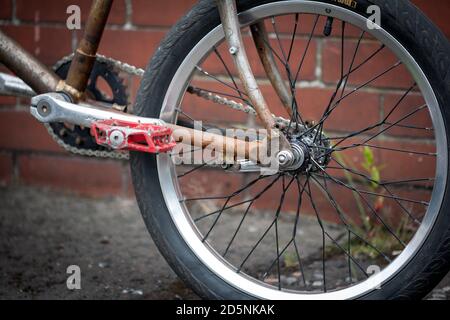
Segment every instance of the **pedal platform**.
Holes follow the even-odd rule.
[[[109,120],[102,120],[94,122],[91,127],[91,133],[94,137],[97,144],[117,150],[123,150],[143,152],[156,154],[169,152],[177,145],[172,135],[172,129],[164,126],[123,121],[111,119]]]

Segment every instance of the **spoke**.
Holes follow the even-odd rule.
[[[422,127],[411,125],[407,125],[397,124],[396,127],[411,129],[418,130],[430,131],[434,131],[434,128],[430,127]],[[393,123],[388,122],[384,123],[387,125],[391,125]]]
[[[358,239],[365,243],[368,246],[374,250],[381,256],[389,263],[391,263],[391,259],[382,252],[352,229],[347,219],[334,198],[330,192],[313,176],[311,176],[312,180],[325,192],[329,201],[336,212],[340,220],[344,225],[348,231],[352,234]]]
[[[397,102],[388,114],[384,119],[383,122],[386,122],[399,106],[404,100],[407,96],[416,86],[415,82],[402,96]]]
[[[387,224],[376,211],[373,207],[362,194],[363,192],[353,187],[349,186],[342,182],[336,179],[335,179],[329,175],[324,171],[323,172],[324,175],[319,175],[317,176],[321,177],[325,179],[327,176],[331,181],[337,184],[345,187],[352,191],[356,192],[365,204],[373,214],[374,216],[391,234],[403,247],[406,247],[406,245],[396,234],[392,228],[388,225]],[[374,195],[376,193],[371,193],[367,192],[366,194]]]
[[[363,88],[364,88],[370,84],[396,68],[402,64],[400,60],[399,62],[398,62],[381,73],[377,75],[361,85],[355,88],[346,94],[342,97],[338,99],[328,111],[325,115],[320,121],[321,126],[332,113],[340,104],[340,102],[352,95],[359,90]]]
[[[385,128],[369,138],[368,138],[361,143],[352,144],[352,145],[339,148],[335,148],[348,139],[358,135],[362,132],[369,131],[373,128],[383,125],[383,121],[378,124],[348,135],[344,137],[337,143],[331,147],[331,149],[322,155],[321,154],[321,158],[329,155],[335,151],[343,151],[349,149],[366,145],[369,142],[381,135],[385,132],[389,130],[397,124],[403,121],[421,111],[428,107],[426,104],[419,107],[413,111],[403,117],[399,120]],[[329,138],[327,140],[335,140]]]
[[[367,276],[366,272],[350,253],[350,250],[348,251],[343,248],[326,230],[324,226],[321,218],[313,198],[312,192],[309,181],[307,183],[307,191],[305,191],[309,198],[311,204],[315,213],[318,223],[322,231],[322,243],[323,241],[322,250],[322,257],[323,259],[322,264],[324,283],[324,290],[326,293],[326,284],[325,261],[325,237],[329,238],[340,250],[344,252],[344,254],[348,257],[349,261],[351,261]],[[353,233],[347,228],[349,233]],[[348,245],[349,247],[349,242]]]
[[[277,258],[273,260],[269,268],[264,272],[263,276],[263,280],[265,280],[274,266],[282,255],[284,254],[291,244],[294,244],[294,248],[296,252],[297,257],[304,284],[306,286],[306,282],[303,269],[303,264],[299,252],[296,242],[297,227],[299,219],[301,205],[302,203],[302,196],[304,192],[306,187],[306,181],[302,188],[301,186],[298,177],[295,178],[297,182],[297,186],[299,191],[299,197],[297,209],[296,218],[294,225],[294,229],[293,234],[290,240],[286,246],[277,254]]]
[[[238,195],[261,180],[271,177],[272,176],[259,176],[259,177],[253,180],[237,191],[230,195],[224,196],[216,196],[206,197],[190,198],[182,200],[180,201],[185,202],[193,201],[210,200],[221,200]]]
[[[194,125],[196,122],[196,120],[188,114],[185,112],[180,108],[176,108],[176,110],[179,114],[180,113],[186,117],[190,120],[191,120]],[[203,125],[201,126],[203,131],[207,131],[207,130]]]
[[[404,94],[402,96],[397,102],[385,118],[380,122],[376,124],[355,132],[343,138],[346,139],[351,138],[366,132],[372,130],[385,124],[386,124],[386,122],[397,108],[399,107],[402,102],[411,91],[415,88],[416,84],[414,84],[409,88],[408,88]],[[395,126],[397,124],[391,124],[391,126]],[[335,139],[331,139],[329,140],[333,140]]]
[[[281,290],[282,288],[281,281],[280,262],[280,256],[279,239],[278,220],[277,218],[275,221],[275,226],[276,244],[277,263],[278,282],[278,289]]]
[[[295,82],[292,78],[292,71],[289,62],[284,58],[280,57],[278,53],[274,49],[270,43],[263,37],[263,40],[266,45],[280,62],[284,66],[288,79],[290,86],[292,100],[291,105],[292,112],[292,116],[290,120],[288,128],[295,122],[298,126],[298,121],[303,125],[305,125],[304,121],[298,111],[298,103],[296,97],[296,79]],[[281,50],[283,50],[279,36],[277,35],[277,37]],[[276,27],[274,27],[276,34]],[[283,51],[283,57],[285,55]]]
[[[349,72],[345,77],[349,77],[350,75],[358,70],[368,62],[380,52],[385,48],[385,45],[381,45],[381,47],[377,50],[361,63]],[[323,122],[319,122],[314,126],[309,129],[305,132],[302,134],[304,135],[308,134],[313,131],[320,126]],[[342,97],[341,100],[342,101],[345,97]]]
[[[212,75],[200,67],[196,65],[196,69],[206,76],[213,79],[227,87],[237,92],[239,93],[237,94],[244,96],[248,96],[247,94],[239,89],[237,89],[224,81],[213,75]]]
[[[429,202],[421,201],[410,199],[394,196],[382,194],[377,193],[358,189],[347,184],[331,176],[327,173],[325,172],[326,175],[329,179],[337,184],[342,186],[346,188],[359,194],[364,194],[372,196],[385,198],[397,200],[406,202],[411,203],[420,204],[424,206],[429,206]]]
[[[249,101],[240,95],[241,96],[232,95],[234,94],[229,94],[213,90],[201,88],[202,87],[191,87],[193,86],[189,87],[187,91],[192,94],[198,94],[195,92],[206,92],[226,97],[240,100],[249,106],[253,108],[253,107]]]
[[[309,36],[305,50],[297,70],[294,80],[294,84],[296,83],[299,77],[300,73],[305,61],[306,56],[310,46],[312,39],[318,23],[320,16],[321,15],[317,15],[314,23],[313,28]]]
[[[179,174],[177,178],[182,178],[194,172],[195,172],[200,169],[203,168],[208,165],[208,163],[204,163],[204,164],[198,166],[180,175]]]
[[[384,185],[391,185],[404,184],[418,182],[435,182],[435,179],[433,178],[424,178],[422,179],[418,179],[402,180],[394,181],[382,182],[379,184]]]
[[[222,208],[219,212],[208,232],[207,232],[202,241],[205,242],[218,222],[221,216],[225,210],[229,202],[234,197],[240,194],[249,188],[262,179],[262,175],[260,177],[252,181],[242,188],[235,192],[229,196],[227,198]]]
[[[243,96],[236,82],[234,77],[226,64],[224,60],[219,52],[215,46],[214,51],[216,55],[219,59],[224,67],[228,75],[231,79],[233,84],[241,99],[244,100]]]
[[[288,184],[288,185],[284,187],[281,195],[279,204],[273,220],[271,223],[260,238],[252,248],[239,267],[237,271],[239,273],[242,269],[245,264],[253,253],[269,232],[275,224],[278,219],[281,212],[282,206],[283,205],[286,193],[289,189],[295,179],[295,177],[293,177]]]
[[[411,219],[416,223],[420,225],[421,224],[419,220],[413,216],[410,211],[406,209],[400,201],[400,200],[402,200],[397,197],[388,189],[387,184],[386,182],[379,182],[374,180],[370,178],[364,174],[350,168],[348,168],[344,166],[338,161],[336,159],[332,158],[341,168],[339,169],[342,169],[358,176],[362,177],[371,183],[374,183],[386,190],[395,201],[409,217]]]
[[[225,258],[225,256],[228,252],[230,248],[241,228],[251,208],[255,201],[259,199],[262,196],[279,180],[280,176],[279,176],[275,179],[269,184],[260,192],[254,197],[250,200],[248,200],[250,203],[245,212],[240,222],[229,243],[228,244],[226,249],[223,255]]]
[[[284,63],[282,64],[286,65],[287,63],[287,57],[284,49],[280,39],[278,31],[276,26],[275,17],[272,17],[271,21],[275,34],[275,35],[277,39],[278,45],[280,49],[281,53],[282,54]]]
[[[424,105],[411,112],[393,124],[388,126],[382,130],[371,137],[365,140],[362,144],[366,144],[390,129],[397,124],[401,122],[414,115],[420,111],[428,107],[426,106],[428,105]],[[347,138],[343,140],[342,140],[333,146],[333,149],[347,139],[349,139]]]
[[[354,169],[346,167],[343,164],[333,157],[331,159],[339,165],[339,167],[327,166],[328,169],[339,169],[347,171],[363,178],[372,183],[374,183],[380,186],[384,186],[396,184],[402,184],[418,182],[434,182],[435,179],[431,178],[427,178],[409,179],[405,180],[389,181],[377,181],[358,171]]]
[[[356,58],[358,52],[361,44],[362,39],[364,38],[365,32],[363,30],[359,38],[350,64],[347,75],[349,75],[345,77],[344,85],[341,91],[341,95],[340,98],[342,98],[344,94],[349,81],[350,77]],[[344,56],[342,53],[342,57]]]
[[[299,22],[299,15],[298,12],[295,16],[295,21],[294,28],[291,39],[288,55],[287,60],[288,64],[290,61],[290,60],[292,53],[296,36],[297,31]]]
[[[351,148],[364,146],[369,147],[375,149],[385,150],[390,151],[402,153],[405,153],[413,155],[417,155],[435,157],[438,155],[436,153],[424,152],[414,151],[410,150],[393,148],[374,145],[370,144],[363,143],[359,144],[360,143],[350,146],[353,147]],[[350,148],[347,147],[342,147],[344,148],[337,148],[332,151],[335,152],[343,151]],[[339,140],[344,138],[346,137],[339,137],[335,138],[329,138],[329,140]],[[329,148],[321,148],[324,149],[329,150]]]

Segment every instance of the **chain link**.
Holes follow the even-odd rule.
[[[104,158],[120,160],[129,160],[129,153],[122,151],[100,151],[77,148],[66,144],[59,136],[55,134],[53,130],[49,124],[44,124],[50,135],[57,143],[60,147],[73,154],[90,157]],[[188,92],[217,104],[223,105],[248,114],[256,115],[256,111],[251,106],[234,101],[208,91],[190,86]],[[97,55],[97,61],[101,63],[106,63],[116,70],[123,73],[134,76],[143,77],[145,70],[131,65],[118,60],[101,55]],[[290,123],[290,121],[274,115],[275,122],[280,129],[288,127]],[[72,60],[73,54],[64,57],[55,64],[54,71],[64,64]]]

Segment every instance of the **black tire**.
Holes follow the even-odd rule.
[[[175,272],[201,297],[211,299],[249,299],[253,298],[226,283],[202,264],[179,234],[167,209],[159,182],[155,156],[134,152],[131,157],[131,168],[137,199],[145,222],[157,246]],[[447,39],[431,21],[407,0],[358,0],[356,10],[342,4],[343,7],[365,16],[367,7],[373,4],[379,5],[382,10],[383,27],[405,46],[422,68],[435,91],[444,119],[447,135],[449,139],[450,109],[446,106],[450,105],[450,47]],[[209,31],[220,23],[218,14],[213,1],[206,0],[199,3],[175,26],[162,43],[152,60],[144,77],[138,96],[135,110],[140,116],[151,117],[159,117],[161,106],[169,85],[180,64],[191,50]],[[425,243],[408,265],[381,288],[362,298],[368,299],[415,299],[422,298],[437,285],[450,269],[450,196],[447,189],[444,196],[444,201],[435,224]],[[261,4],[277,1],[259,0],[238,1],[239,10],[244,11]],[[335,5],[339,2],[328,0],[315,0]]]

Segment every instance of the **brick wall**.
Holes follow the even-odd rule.
[[[48,135],[43,127],[30,117],[27,110],[28,104],[27,100],[8,97],[0,97],[0,185],[11,185],[22,184],[53,188],[93,196],[106,196],[111,195],[132,196],[132,189],[127,162],[80,158],[69,155],[59,148]],[[126,61],[134,65],[144,67],[164,35],[169,29],[196,1],[190,0],[116,0],[108,24],[100,50],[102,54]],[[0,28],[37,56],[40,60],[49,65],[71,52],[76,46],[79,32],[69,31],[65,28],[66,8],[75,2],[81,6],[84,22],[91,0],[85,0],[0,0]],[[318,72],[324,82],[333,82],[338,71],[336,64],[329,63],[337,51],[332,49],[339,44],[331,39],[326,47],[314,41],[311,48],[314,52],[313,57],[321,57],[322,71],[315,67],[316,60],[306,61],[304,79],[310,81],[315,81]],[[450,37],[450,26],[447,16],[450,12],[450,2],[440,0],[416,0],[415,2],[438,24],[448,37]],[[329,88],[312,88],[305,90],[303,97],[313,105],[317,105],[331,93]],[[382,107],[379,95],[366,93],[365,100],[368,106],[366,117],[371,117],[370,111],[377,115]],[[400,87],[404,85],[402,76],[397,75],[388,81]],[[383,101],[389,101],[395,98],[395,94],[383,94]],[[135,79],[130,79],[130,86],[135,89],[138,85]],[[384,83],[379,82],[375,85],[383,87]],[[256,70],[257,75],[262,74],[262,70]],[[38,33],[35,28],[36,24],[40,26]],[[336,126],[343,126],[337,119]],[[268,94],[268,100],[273,98]]]

